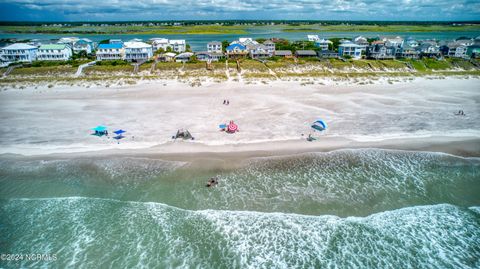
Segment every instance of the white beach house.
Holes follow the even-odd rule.
[[[338,52],[339,56],[342,57],[349,56],[353,58],[354,59],[360,59],[362,56],[362,52],[366,51],[366,46],[356,44],[350,41],[344,41],[343,43],[339,45]]]
[[[222,51],[222,43],[217,41],[214,41],[207,43],[207,51],[210,52],[221,53]]]
[[[44,45],[41,45],[38,49],[37,56],[37,60],[46,61],[65,61],[69,60],[72,56],[72,50],[70,46],[66,44],[48,44]]]
[[[97,60],[121,60],[124,58],[125,52],[124,48],[123,43],[115,43],[111,44],[99,44],[97,48],[96,55]]]
[[[153,52],[152,45],[142,42],[126,42],[124,43],[125,49],[125,60],[130,61],[137,61],[146,60],[150,59],[153,55]]]
[[[186,40],[171,40],[164,38],[152,38],[149,40],[152,44],[153,50],[156,51],[162,48],[165,52],[169,47],[173,51],[177,52],[178,53],[185,52],[186,50]]]
[[[153,50],[156,51],[160,49],[163,49],[165,52],[169,46],[169,40],[165,38],[153,38],[149,40],[152,44]]]
[[[17,43],[4,47],[0,49],[0,57],[1,61],[8,62],[31,62],[35,60],[36,60],[37,54],[37,47],[22,43]]]
[[[324,51],[329,50],[329,46],[332,47],[333,42],[329,40],[325,39],[320,39],[316,41],[315,42],[315,46],[320,48],[320,49]]]
[[[174,51],[178,53],[185,52],[186,50],[186,41],[184,40],[169,40],[169,45],[172,49]]]

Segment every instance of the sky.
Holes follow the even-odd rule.
[[[103,0],[99,1],[85,0],[0,0],[0,21],[132,21],[155,20],[223,20],[227,19],[266,20],[386,20],[425,21],[465,21],[480,20],[480,0],[334,0],[173,0]]]

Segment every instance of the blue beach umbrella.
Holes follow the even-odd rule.
[[[318,120],[314,122],[311,126],[311,128],[312,128],[319,131],[323,131],[327,129],[327,127],[326,123],[322,120]]]

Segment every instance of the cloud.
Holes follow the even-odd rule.
[[[357,20],[480,20],[480,0],[461,0],[457,1],[439,0],[343,0],[272,0],[268,1],[256,0],[245,0],[241,1],[229,0],[139,0],[134,1],[114,0],[104,0],[100,1],[84,0],[3,0],[0,4],[0,13],[2,20],[44,20],[59,19],[69,21],[107,20],[164,20],[227,19],[295,19],[342,20],[346,19]],[[11,10],[17,10],[22,12],[11,12]]]

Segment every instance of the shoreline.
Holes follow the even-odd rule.
[[[141,158],[158,159],[169,161],[187,162],[195,164],[208,162],[226,164],[230,166],[240,165],[246,160],[257,158],[263,158],[278,157],[312,153],[324,153],[345,150],[373,149],[403,151],[441,153],[466,158],[480,158],[480,137],[466,137],[439,136],[435,137],[399,138],[377,141],[361,142],[343,138],[323,137],[322,141],[310,142],[303,140],[273,141],[269,142],[214,146],[185,142],[173,143],[140,149],[110,149],[94,151],[53,153],[47,154],[26,155],[6,153],[0,155],[0,159],[34,160],[39,159],[43,160],[89,158],[99,159],[108,158]]]

